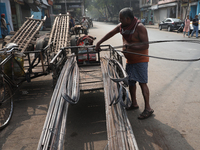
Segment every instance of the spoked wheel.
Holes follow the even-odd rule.
[[[8,83],[4,81],[0,83],[0,130],[4,128],[9,122],[12,116],[13,112],[13,101],[12,92],[11,88]]]

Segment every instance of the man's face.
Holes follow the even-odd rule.
[[[121,22],[122,26],[123,27],[124,27],[130,24],[130,18],[125,18],[120,12],[119,17],[119,21]]]

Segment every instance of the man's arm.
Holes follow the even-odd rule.
[[[149,43],[147,42],[149,42],[148,38],[148,34],[146,28],[141,24],[139,24],[137,28],[138,35],[139,41],[140,39],[140,44],[137,43],[137,44],[130,47],[128,47],[134,50],[145,50],[149,48]]]
[[[120,29],[120,25],[118,25],[118,26],[106,34],[96,45],[96,50],[97,52],[100,48],[100,44],[109,39],[116,34],[119,33]]]

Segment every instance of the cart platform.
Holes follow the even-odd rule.
[[[101,66],[99,65],[95,66],[80,66],[79,69],[80,75],[80,79],[79,83],[80,89],[81,91],[85,91],[98,90],[103,89],[104,85],[103,84],[103,79],[102,77]]]

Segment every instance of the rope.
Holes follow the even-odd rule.
[[[155,41],[145,42],[137,43],[126,45],[119,46],[113,47],[113,51],[115,51],[123,53],[128,53],[137,55],[149,57],[159,59],[173,61],[187,61],[185,62],[194,61],[199,61],[200,59],[200,58],[190,59],[175,59],[171,58],[161,57],[150,55],[148,55],[137,53],[124,50],[116,50],[117,48],[121,48],[125,47],[127,49],[129,47],[138,45],[149,44],[161,43],[168,42],[188,42],[200,44],[200,41],[198,40],[164,40],[162,41]],[[106,49],[102,49],[99,51],[110,51],[110,49],[108,48]],[[124,56],[123,56],[121,57],[126,57]]]

